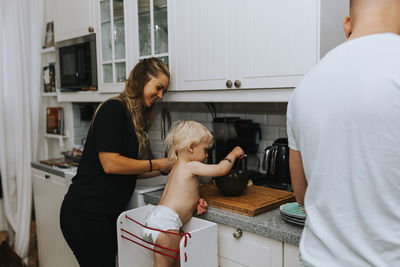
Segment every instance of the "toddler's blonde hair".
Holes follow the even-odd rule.
[[[188,147],[192,144],[197,145],[204,140],[206,142],[212,143],[212,135],[208,129],[200,123],[193,121],[180,121],[174,124],[167,136],[165,142],[168,148],[168,157],[169,161],[173,163],[177,161],[177,151]]]

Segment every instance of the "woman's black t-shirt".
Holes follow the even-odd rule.
[[[109,100],[104,103],[97,112],[94,121],[89,130],[81,160],[77,171],[77,175],[72,179],[72,183],[65,197],[66,201],[76,208],[84,211],[104,214],[116,216],[125,210],[127,204],[135,188],[137,175],[128,175],[106,174],[103,169],[99,159],[98,152],[109,152],[118,153],[123,156],[134,159],[138,159],[138,142],[133,124],[128,114],[125,104],[117,100]]]

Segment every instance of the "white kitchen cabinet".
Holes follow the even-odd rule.
[[[130,15],[126,10],[125,3],[130,1],[118,0],[96,0],[96,26],[98,30],[96,39],[97,57],[98,85],[98,93],[118,93],[123,91],[126,79],[128,74],[127,69],[127,58],[125,38],[128,34],[133,34],[132,32],[127,30],[125,26],[125,18]]]
[[[54,25],[55,39],[56,42],[90,34],[92,32],[97,31],[94,27],[94,15],[95,7],[94,9],[95,0],[56,0],[55,7]]]
[[[235,78],[235,62],[234,27],[235,23],[234,12],[234,1],[230,0],[206,0],[202,1],[190,0],[181,1],[179,0],[171,0],[169,3],[169,25],[170,29],[169,34],[171,72],[173,85],[169,90],[182,90],[221,89],[226,88],[226,82]]]
[[[36,223],[39,262],[41,267],[51,267],[55,266],[60,267],[72,267],[79,266],[71,250],[64,239],[60,227],[59,219],[61,204],[67,189],[65,182],[65,178],[36,169],[32,167],[32,175],[34,204]]]
[[[170,62],[174,86],[171,90],[187,91],[192,90],[245,89],[272,88],[294,88],[307,71],[329,50],[344,41],[344,34],[341,28],[342,19],[348,12],[348,1],[342,0],[337,1],[321,0],[286,0],[282,1],[268,0],[206,0],[202,1],[190,0],[170,0],[169,5],[169,26]]]
[[[155,57],[159,58],[168,64],[168,32],[167,9],[167,0],[97,0],[96,13],[97,28],[99,29],[97,36],[97,47],[99,87],[99,93],[118,93],[124,90],[125,80],[129,77],[129,73],[139,60],[151,57]]]
[[[236,229],[225,225],[218,224],[218,249],[219,267],[231,267],[248,266],[255,267],[259,266],[266,267],[271,267],[282,266],[283,246],[282,242],[267,238],[251,233],[243,231],[241,236],[239,238],[239,234],[235,232],[237,239],[233,236]]]
[[[126,44],[128,56],[128,62],[127,67],[128,71],[131,71],[138,61],[144,59],[152,57],[158,58],[168,65],[169,64],[168,23],[168,0],[126,0],[126,10],[130,15],[126,17],[126,23],[127,31]]]
[[[285,267],[300,267],[300,259],[299,254],[300,256],[299,248],[298,246],[294,246],[286,243],[284,243],[283,252],[283,256],[284,254],[283,260],[284,264],[282,265]]]
[[[137,0],[136,15],[135,17],[137,25],[138,40],[138,48],[135,49],[138,51],[138,59],[142,59],[150,57],[155,57],[159,58],[168,64],[168,19],[167,0]]]

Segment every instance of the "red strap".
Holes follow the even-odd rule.
[[[180,257],[172,255],[164,253],[160,251],[153,249],[150,248],[145,246],[142,244],[122,235],[121,236],[121,237],[128,240],[145,248],[153,251],[156,253],[162,254],[162,255],[171,257],[176,259],[180,259],[178,258]]]
[[[125,216],[126,218],[138,224],[143,227],[148,229],[162,232],[167,233],[173,234],[181,236],[184,236],[184,234],[177,233],[173,232],[166,231],[154,228],[148,227],[142,224],[126,215]]]
[[[141,238],[126,230],[121,228],[121,232],[122,231],[130,235],[136,237],[134,238],[140,239],[140,240],[145,242],[151,245],[153,245],[157,247],[161,248],[175,252],[179,254],[179,249],[177,250],[169,248],[153,243],[147,241]]]
[[[191,234],[190,233],[186,233],[182,234],[168,231],[161,230],[159,229],[153,228],[146,226],[131,218],[127,215],[125,215],[126,218],[145,228],[152,230],[161,232],[171,234],[182,236],[186,237],[185,238],[184,248],[185,247],[187,246],[187,237],[188,235],[190,239],[191,238]]]
[[[191,234],[189,233],[185,233],[183,234],[167,231],[162,230],[146,226],[131,218],[127,215],[125,215],[126,218],[145,228],[156,231],[162,232],[164,233],[177,235],[182,236],[185,238],[184,245],[185,248],[187,245],[187,237],[191,238]],[[171,257],[179,260],[179,256],[175,256],[173,255],[164,253],[158,250],[157,250],[150,248],[123,235],[121,235],[121,237],[141,246],[145,248],[153,251],[162,255]],[[164,247],[160,245],[154,244],[143,239],[133,234],[126,230],[121,228],[121,232],[122,231],[131,235],[138,239],[139,239],[147,243],[163,249],[169,250],[175,252],[179,255],[180,253],[179,249],[177,250],[176,250],[169,248]],[[185,262],[187,261],[187,256],[184,252]]]

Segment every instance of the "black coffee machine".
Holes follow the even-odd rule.
[[[244,150],[245,154],[257,153],[258,148],[257,139],[257,135],[261,140],[261,131],[259,123],[255,123],[251,120],[245,120],[238,117],[221,117],[219,118],[214,118],[212,124],[213,130],[214,142],[215,146],[211,153],[212,162],[217,163],[224,158],[234,147],[239,146]]]
[[[262,168],[266,171],[266,175],[265,180],[268,185],[275,188],[287,190],[291,190],[291,182],[289,166],[289,155],[288,138],[280,138],[275,140],[273,144],[265,149],[264,154],[264,158],[262,164]]]

